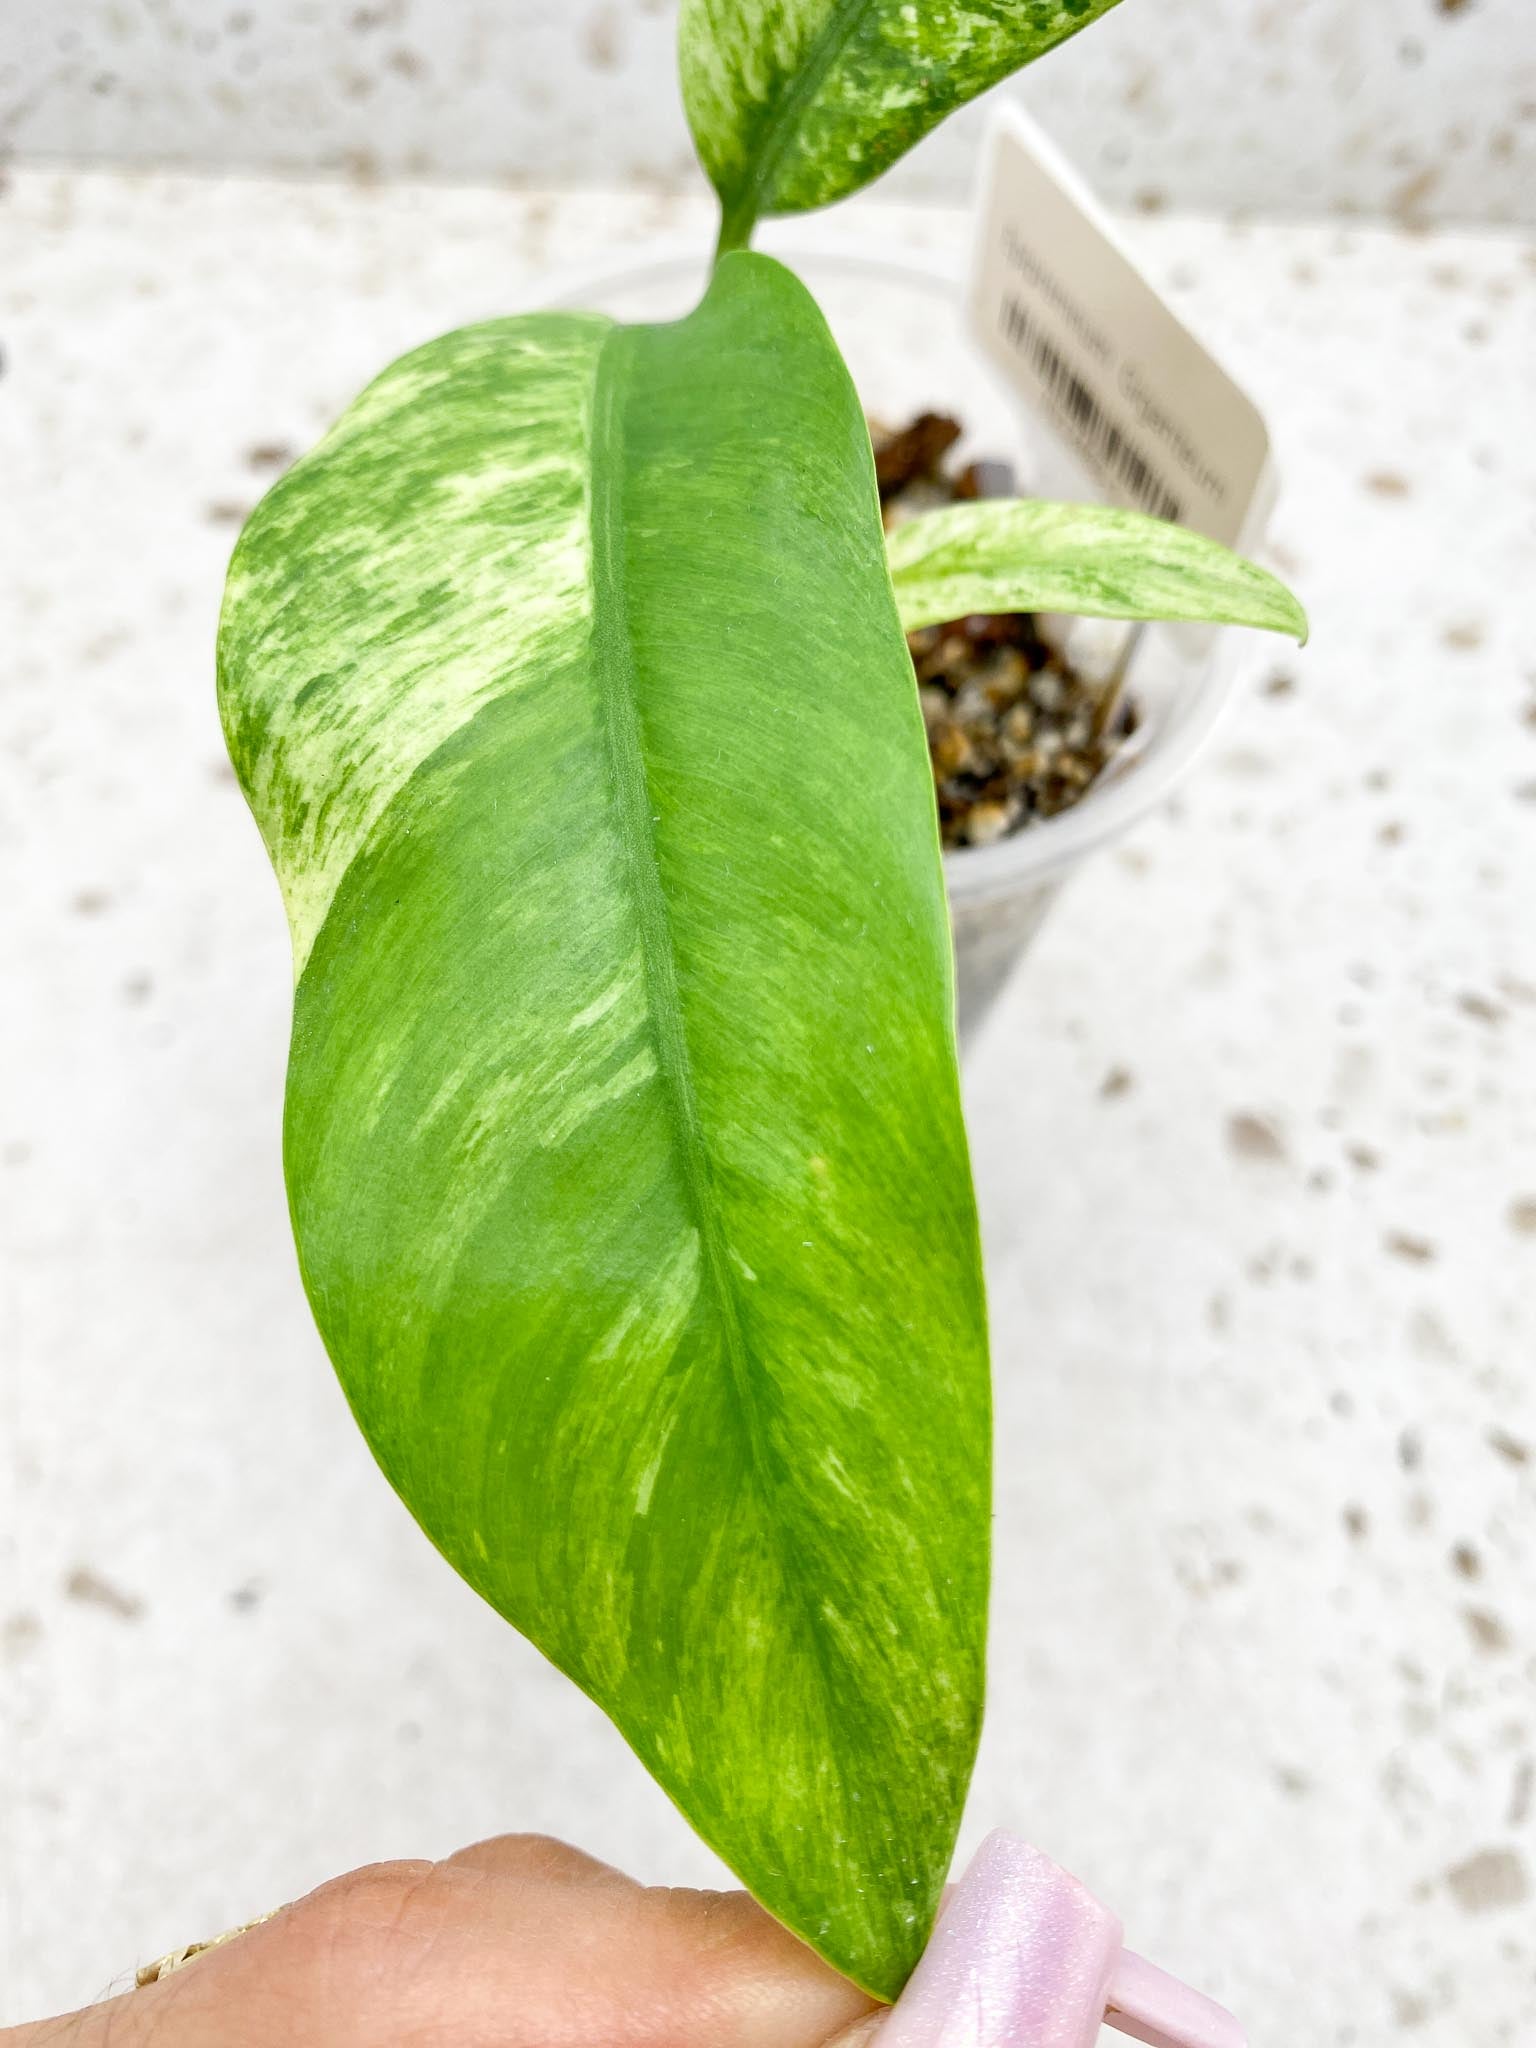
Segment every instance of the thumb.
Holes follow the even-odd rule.
[[[269,2048],[278,2040],[297,2048],[865,2048],[883,2011],[743,1893],[645,1888],[561,1844],[527,1836],[499,1838],[442,1862],[373,1866],[336,1881],[153,1985],[79,2016],[72,2040],[86,2048],[111,2041],[113,2048]],[[0,2037],[0,2048],[23,2048],[51,2037],[26,2030]]]

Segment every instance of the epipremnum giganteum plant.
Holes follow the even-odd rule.
[[[765,1905],[864,1987],[894,1996],[924,1945],[953,1846],[981,1718],[988,1564],[989,1398],[982,1279],[954,1056],[952,967],[930,769],[903,628],[975,610],[1044,608],[1301,627],[1299,608],[1274,580],[1197,536],[1102,508],[995,503],[909,523],[885,550],[862,408],[816,305],[789,271],[742,247],[758,215],[818,205],[864,184],[956,105],[1101,13],[1110,0],[969,0],[965,9],[869,0],[684,0],[680,49],[690,121],[723,205],[722,255],[698,310],[669,326],[552,312],[490,322],[426,344],[388,369],[258,507],[235,550],[220,633],[220,702],[232,758],[280,876],[297,980],[283,1142],[304,1284],[351,1405],[384,1471],[445,1557],[605,1709],[687,1816]]]

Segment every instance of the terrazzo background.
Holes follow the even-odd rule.
[[[0,150],[35,157],[271,170],[690,189],[696,175],[675,84],[674,0],[4,0],[0,8]],[[1536,222],[1536,12],[1528,0],[1131,0],[1012,87],[1114,202],[1127,206],[1290,215],[1367,212],[1420,221]],[[890,195],[958,200],[968,187],[982,115],[976,109],[953,120],[896,172]]]
[[[1121,1907],[1135,1945],[1234,2004],[1262,2042],[1528,2044],[1536,2027],[1536,1391],[1536,942],[1529,897],[1536,842],[1536,248],[1512,237],[1161,221],[1135,227],[1146,260],[1268,407],[1287,481],[1274,552],[1312,608],[1308,650],[1249,642],[1247,698],[1176,805],[1083,874],[997,1014],[966,1076],[991,1270],[999,1394],[998,1562],[991,1709],[965,1846],[993,1823],[1024,1831]],[[445,1850],[506,1826],[554,1830],[653,1879],[710,1880],[716,1867],[600,1717],[474,1598],[421,1540],[366,1456],[315,1338],[293,1265],[277,1152],[289,963],[275,885],[221,754],[210,664],[222,569],[240,517],[276,470],[388,356],[441,327],[502,308],[549,264],[705,228],[702,208],[660,199],[31,172],[0,203],[0,1331],[0,1752],[5,1758],[0,2018],[88,2000],[145,1958],[243,1919],[364,1858]],[[841,229],[866,248],[953,249],[955,214],[864,206]]]

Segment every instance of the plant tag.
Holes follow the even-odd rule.
[[[1047,419],[1070,462],[1039,482],[1055,496],[1093,495],[1185,524],[1227,545],[1245,549],[1260,540],[1277,492],[1269,436],[1258,409],[1140,272],[1108,217],[1058,150],[1018,108],[1003,104],[993,115],[984,156],[967,304],[972,333],[1015,391]]]

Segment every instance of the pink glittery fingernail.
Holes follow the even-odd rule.
[[[878,2048],[1091,2048],[1105,2022],[1153,2048],[1246,2048],[1246,2037],[1234,2018],[1217,2004],[1123,1948],[1120,1922],[1081,1883],[1030,1845],[999,1830],[988,1836],[942,1910],[927,1950],[878,2035]]]

